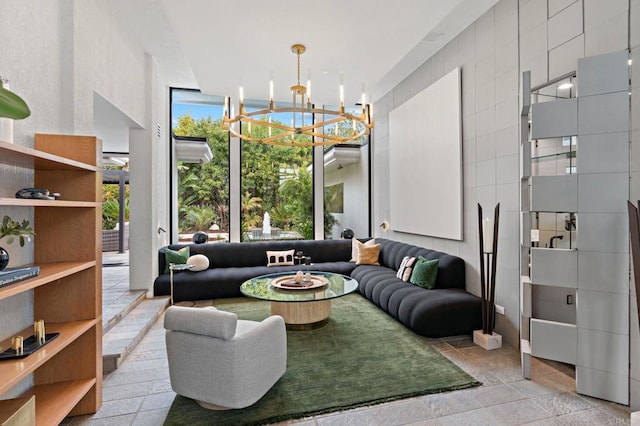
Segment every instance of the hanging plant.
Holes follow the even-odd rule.
[[[23,247],[28,236],[35,235],[29,221],[25,219],[21,223],[17,221],[13,221],[8,215],[5,215],[0,226],[0,240],[5,237],[7,237],[7,244],[13,244],[15,237],[19,237],[20,246]]]
[[[17,95],[9,90],[3,87],[4,82],[0,78],[0,117],[5,117],[11,119],[26,119],[31,113],[29,108],[25,101]]]

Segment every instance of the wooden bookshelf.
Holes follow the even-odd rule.
[[[40,266],[40,274],[36,277],[0,288],[0,301],[27,291],[33,291],[34,320],[44,319],[47,333],[58,332],[59,336],[34,353],[24,358],[0,362],[0,397],[28,376],[33,375],[34,386],[22,396],[35,396],[36,424],[57,425],[67,416],[94,413],[99,409],[102,399],[102,269],[101,261],[102,183],[99,161],[102,143],[96,137],[60,135],[36,134],[33,149],[0,141],[0,164],[32,168],[34,175],[33,186],[47,189],[62,194],[58,200],[40,200],[0,198],[0,206],[22,207],[33,210],[34,244],[34,265]],[[0,344],[5,349],[10,346],[11,336],[0,336],[4,339]],[[27,337],[33,334],[31,326],[17,334]],[[0,175],[5,187],[11,183]]]
[[[43,207],[47,207],[90,208],[100,207],[101,203],[81,201],[48,200],[30,199],[4,198],[0,198],[0,205],[7,206]]]

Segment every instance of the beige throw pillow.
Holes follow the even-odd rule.
[[[358,248],[358,256],[355,264],[362,265],[379,265],[378,259],[381,246],[380,244],[371,245],[367,246],[367,245],[360,243],[363,245]]]
[[[376,243],[375,239],[371,239],[364,243],[362,243],[354,237],[352,240],[352,249],[351,262],[355,262],[357,261],[358,253],[358,248],[360,245],[371,246],[376,244]]]

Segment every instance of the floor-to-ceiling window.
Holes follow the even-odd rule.
[[[265,239],[313,239],[313,208],[312,169],[309,167],[312,161],[312,148],[297,146],[276,146],[243,140],[241,148],[241,233],[243,242]],[[250,128],[243,124],[242,132],[257,137],[266,137],[270,131],[274,135],[283,131],[276,129],[269,130],[268,126],[254,125]],[[297,120],[296,127],[302,118],[298,114],[295,118],[292,113],[279,113],[271,117],[272,122],[287,125],[293,125],[293,119]],[[267,101],[248,101],[245,106],[248,111],[267,108]],[[291,142],[310,141],[308,136],[294,135]],[[311,120],[308,113],[305,120]]]
[[[200,231],[207,232],[210,241],[221,240],[228,240],[230,223],[229,212],[229,134],[221,128],[223,98],[218,96],[208,96],[192,90],[173,89],[171,98],[172,132],[175,136],[205,137],[211,151],[211,160],[207,162],[176,158],[177,169],[177,189],[174,197],[177,201],[177,219],[179,241],[191,241],[193,233]]]
[[[204,95],[194,90],[172,89],[171,108],[172,132],[177,136],[206,138],[211,151],[211,161],[202,163],[175,160],[176,169],[172,198],[178,203],[171,220],[178,225],[172,241],[190,242],[195,231],[205,231],[209,236],[209,240],[229,241],[232,234],[234,240],[253,241],[272,239],[312,239],[319,234],[328,239],[338,239],[343,228],[351,228],[357,237],[370,236],[370,177],[369,136],[364,136],[355,143],[328,146],[315,156],[324,154],[324,166],[315,171],[312,166],[314,150],[311,146],[276,146],[233,138],[232,143],[240,143],[239,156],[230,155],[229,133],[221,128],[224,98],[217,96]],[[259,138],[283,131],[263,125],[242,123],[241,132]],[[289,113],[280,113],[271,117],[272,122],[300,127],[303,118]],[[236,158],[233,163],[235,180],[240,182],[238,193],[230,194],[230,169],[230,158]],[[267,108],[267,101],[245,101],[246,111],[252,111]],[[313,201],[314,178],[320,187],[324,184],[324,202]],[[324,130],[345,135],[352,131],[351,123],[342,123],[339,127]],[[308,136],[294,135],[292,141],[311,142]],[[238,217],[230,217],[231,205],[240,212]],[[306,113],[305,124],[310,124],[312,117]],[[316,223],[314,227],[314,209],[318,210],[315,216]],[[358,113],[356,105],[350,112]]]

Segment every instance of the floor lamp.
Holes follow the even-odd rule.
[[[499,217],[500,203],[496,205],[493,218],[484,218],[482,206],[478,203],[479,246],[480,258],[480,266],[482,318],[483,330],[475,330],[473,334],[475,343],[487,350],[496,349],[502,347],[502,336],[493,332],[495,324],[495,282],[497,259],[498,233],[499,231]]]

